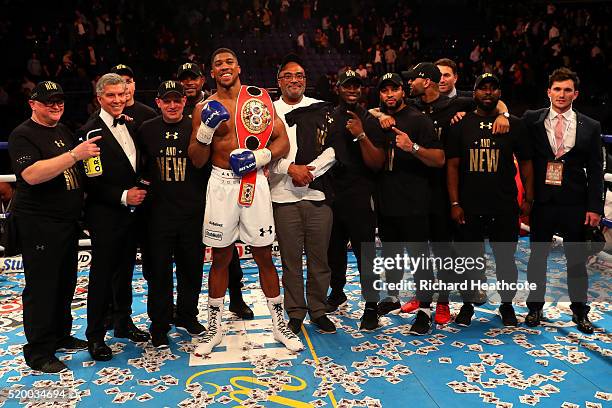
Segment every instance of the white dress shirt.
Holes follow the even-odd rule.
[[[135,172],[136,170],[136,148],[133,140],[125,124],[119,124],[114,127],[113,125],[114,117],[103,109],[100,109],[100,117],[107,126],[121,147]],[[123,205],[127,205],[127,190],[124,190],[121,198],[121,202]]]
[[[298,150],[296,133],[297,129],[297,125],[290,127],[285,124],[291,149],[285,158],[281,158],[270,166],[270,175],[269,179],[272,201],[279,203],[289,203],[303,200],[320,201],[325,200],[325,194],[321,191],[312,189],[307,186],[301,187],[293,186],[292,179],[287,173],[290,164],[294,162]],[[323,174],[335,164],[335,153],[333,148],[329,148],[324,151],[314,160],[307,165],[316,167],[311,172],[315,178]],[[315,103],[322,102],[316,99],[304,96],[299,103],[292,105],[288,104],[281,99],[274,102],[275,109],[279,117],[285,122],[285,115],[295,109],[308,106]]]
[[[563,116],[565,120],[564,125],[563,141],[564,153],[568,152],[575,146],[577,123],[576,112],[570,109],[562,114],[555,112],[551,107],[548,115],[544,122],[545,128],[550,145],[554,154],[557,152],[558,148],[555,137],[555,128],[558,120],[560,120],[559,115]]]

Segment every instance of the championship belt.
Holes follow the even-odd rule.
[[[274,107],[271,99],[268,93],[265,89],[252,86],[241,86],[236,105],[235,125],[239,148],[252,150],[252,151],[264,148],[267,144],[273,131],[274,117]],[[242,176],[239,194],[238,203],[244,206],[249,206],[253,203],[257,174],[257,169],[256,169]]]

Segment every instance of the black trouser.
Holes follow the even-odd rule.
[[[485,256],[485,249],[484,238],[488,236],[495,260],[496,266],[496,274],[498,282],[503,282],[516,284],[518,277],[518,271],[516,266],[515,255],[519,233],[518,214],[517,210],[493,215],[483,215],[465,214],[465,224],[459,226],[457,237],[462,244],[457,244],[458,257],[469,257],[474,259]],[[475,268],[473,272],[466,271],[465,275],[468,280],[486,281],[485,268]],[[502,303],[512,302],[517,290],[502,290],[500,294]],[[464,295],[464,301],[471,301]]]
[[[531,253],[528,265],[528,281],[537,284],[537,289],[530,292],[527,303],[530,310],[537,310],[542,308],[545,300],[547,260],[551,245],[553,235],[559,233],[564,239],[563,244],[567,261],[567,278],[569,295],[571,302],[571,308],[576,314],[587,313],[589,309],[586,305],[588,290],[588,276],[586,266],[587,254],[584,242],[584,224],[586,213],[585,207],[580,205],[554,205],[535,203],[530,218],[530,241]]]
[[[331,278],[330,287],[334,293],[342,292],[346,283],[347,257],[347,245],[349,241],[356,258],[360,276],[362,295],[366,302],[378,302],[379,294],[374,288],[375,277],[372,271],[374,253],[375,229],[375,215],[371,206],[370,195],[362,197],[356,197],[352,200],[337,200],[332,207],[333,215],[333,223],[328,252],[328,263],[331,270]],[[362,249],[362,243],[366,244]]]
[[[429,220],[427,215],[412,215],[408,216],[381,216],[379,219],[379,235],[383,245],[382,254],[384,258],[394,258],[398,255],[403,258],[405,248],[407,249],[408,255],[413,258],[420,258],[424,260],[429,257],[429,247],[428,243],[429,229]],[[423,282],[433,282],[434,279],[433,272],[426,264],[421,263],[419,267],[412,271],[415,284],[417,285],[416,294],[417,299],[422,302],[424,307],[428,306],[432,299],[432,291],[426,289],[421,286]],[[400,282],[403,276],[404,272],[403,268],[394,268],[386,271],[387,282],[396,283]],[[398,296],[399,292],[398,290],[387,291],[392,296]]]
[[[77,221],[59,221],[33,216],[15,216],[22,248],[25,277],[25,287],[22,294],[24,331],[28,342],[23,349],[26,362],[30,366],[54,354],[58,343],[70,336],[72,324],[71,305],[77,281],[78,241],[79,228]]]
[[[198,310],[198,300],[202,284],[203,266],[202,217],[197,217],[174,221],[157,218],[151,220],[148,226],[149,236],[147,242],[148,250],[148,296],[147,309],[151,322],[151,331],[168,332],[173,319],[173,258],[176,265],[177,290],[176,319],[183,322],[189,322],[197,320]]]
[[[131,322],[132,286],[132,281],[136,252],[136,235],[134,218],[124,216],[120,218],[125,222],[97,222],[89,226],[92,244],[92,261],[90,271],[87,304],[87,324],[86,337],[92,341],[102,341],[105,334],[104,321],[108,303],[107,293],[112,290],[114,329],[123,329]]]
[[[450,209],[444,206],[445,211],[441,211],[438,213],[429,213],[429,225],[430,231],[429,240],[431,244],[431,251],[436,258],[443,259],[454,258],[453,242],[455,233],[455,228],[454,223],[450,217]],[[443,264],[437,271],[437,277],[439,281],[450,282],[456,281],[456,277],[454,271],[450,268],[445,268]],[[450,292],[447,290],[438,290],[438,302],[448,302]]]
[[[232,259],[228,267],[229,273],[229,278],[228,287],[230,299],[230,303],[233,303],[233,301],[238,301],[242,299],[242,295],[241,290],[243,286],[241,281],[243,277],[243,272],[241,267],[239,254],[237,248],[234,246]]]

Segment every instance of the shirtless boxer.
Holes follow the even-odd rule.
[[[271,161],[286,155],[289,150],[289,142],[283,122],[278,118],[267,92],[263,89],[249,86],[242,86],[239,78],[240,70],[235,52],[222,47],[213,53],[211,75],[216,80],[217,92],[204,102],[197,104],[193,117],[193,130],[189,147],[189,155],[195,166],[200,167],[210,159],[213,167],[207,190],[203,237],[204,244],[212,248],[213,259],[209,275],[208,330],[194,352],[196,356],[208,355],[222,340],[221,322],[223,310],[224,296],[228,286],[228,266],[231,260],[235,241],[239,239],[252,247],[253,255],[259,269],[260,281],[272,318],[274,338],[292,351],[299,351],[304,348],[300,339],[285,325],[278,275],[272,260],[271,245],[274,239],[274,222],[269,187],[262,168]]]

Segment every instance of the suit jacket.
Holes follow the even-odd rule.
[[[571,150],[560,157],[564,164],[561,186],[545,185],[547,163],[554,160],[555,156],[549,142],[544,123],[549,113],[549,108],[543,109],[526,111],[522,118],[528,129],[533,148],[534,155],[533,160],[535,202],[542,203],[568,205],[584,205],[587,211],[603,214],[603,162],[601,132],[601,126],[599,122],[576,111],[577,124],[575,145]]]
[[[120,203],[123,191],[128,190],[136,185],[140,162],[140,152],[133,136],[135,131],[128,124],[128,130],[133,139],[136,150],[136,172],[133,168],[128,158],[110,130],[99,116],[90,119],[82,128],[77,131],[77,136],[84,138],[88,131],[100,128],[100,132],[93,133],[91,137],[99,135],[103,137],[95,143],[100,147],[100,155],[102,166],[102,175],[95,177],[86,177],[85,190],[87,194],[85,208],[87,222],[91,226],[110,226],[124,223],[133,218],[128,208]]]

